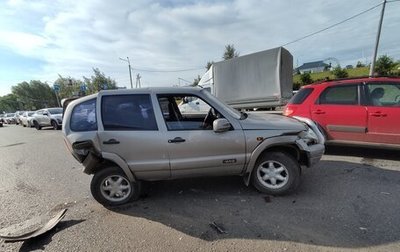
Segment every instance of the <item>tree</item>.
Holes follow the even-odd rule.
[[[226,60],[234,58],[239,56],[239,54],[234,47],[233,43],[232,45],[229,44],[225,46],[225,51],[223,55],[223,59]]]
[[[198,77],[194,79],[193,84],[192,82],[192,86],[196,86],[200,83],[198,82],[202,79],[201,78],[199,74]]]
[[[364,65],[361,61],[358,61],[356,65],[356,69],[357,68],[365,67],[365,63]]]
[[[382,76],[386,76],[391,74],[390,73],[394,68],[396,65],[396,64],[392,58],[386,55],[381,55],[376,62],[375,67],[375,71],[378,75]]]
[[[206,72],[207,71],[211,68],[212,64],[214,64],[214,61],[208,61],[205,68],[206,68]]]
[[[18,105],[18,110],[34,110],[39,109],[45,107],[54,107],[58,106],[56,97],[54,92],[47,83],[44,83],[38,80],[32,80],[29,82],[23,82],[16,85],[12,87],[12,93],[17,97]]]
[[[60,89],[58,93],[60,99],[67,98],[69,97],[78,95],[80,90],[80,86],[83,85],[83,81],[70,77],[64,77],[59,74],[59,78],[53,83],[60,86]]]
[[[306,72],[300,75],[300,77],[301,83],[304,85],[311,84],[313,81],[311,77],[310,73]]]
[[[20,105],[17,100],[17,97],[13,94],[10,94],[0,97],[0,114],[4,112],[14,112],[21,109],[20,108],[19,105]]]
[[[90,78],[83,76],[84,80],[84,84],[86,88],[86,94],[92,94],[104,89],[116,89],[117,87],[115,80],[111,79],[110,77],[106,77],[104,73],[100,72],[101,71],[97,68],[93,68],[94,76],[93,74]]]
[[[348,71],[347,73],[346,69],[342,69],[340,65],[339,65],[333,69],[332,73],[335,77],[335,78],[339,79],[340,78],[344,78],[348,77]]]

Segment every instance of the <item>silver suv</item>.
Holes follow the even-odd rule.
[[[63,131],[67,147],[74,157],[83,164],[85,173],[94,175],[91,182],[91,191],[94,198],[103,205],[117,205],[126,203],[139,198],[141,189],[141,181],[151,181],[200,176],[231,175],[242,175],[246,184],[252,183],[259,191],[274,195],[286,194],[294,190],[299,183],[302,165],[309,167],[319,161],[324,151],[323,137],[315,125],[307,119],[303,122],[299,120],[278,115],[241,113],[224,104],[205,90],[197,88],[150,88],[146,89],[104,91],[72,101],[65,110],[63,125]],[[208,106],[208,111],[193,113],[184,111],[178,106],[182,100],[198,99]]]
[[[55,107],[57,108],[48,108],[37,110],[32,116],[32,122],[34,127],[38,130],[39,130],[43,127],[47,127],[51,126],[52,128],[56,130],[61,128],[62,122],[62,117],[63,109],[61,108]]]

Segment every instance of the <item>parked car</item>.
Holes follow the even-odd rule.
[[[342,80],[335,80],[304,86],[291,100],[284,109],[284,115],[295,117],[296,116],[306,117],[317,123],[325,135],[328,144],[345,144],[368,145],[392,148],[400,148],[400,78],[396,78],[379,77],[377,78],[357,78]]]
[[[37,130],[39,130],[43,127],[48,127],[50,126],[54,128],[52,129],[60,129],[62,124],[62,117],[63,109],[61,108],[44,108],[46,109],[41,109],[35,112],[32,116],[33,117],[32,122],[34,126]]]
[[[67,107],[64,114],[63,131],[67,147],[73,156],[85,166],[84,173],[94,174],[91,184],[91,193],[98,202],[105,205],[119,205],[138,198],[141,190],[141,181],[161,180],[200,176],[233,175],[243,176],[247,185],[251,182],[261,192],[276,195],[285,194],[294,191],[300,181],[301,167],[309,167],[319,161],[324,151],[323,136],[312,122],[306,119],[309,125],[302,121],[278,115],[263,114],[253,115],[239,112],[221,102],[206,90],[197,88],[151,88],[145,89],[104,91],[72,101]],[[192,113],[180,110],[177,103],[183,99],[190,100],[198,99],[208,105],[208,111]]]
[[[33,125],[32,126],[31,122],[34,117],[32,115],[36,112],[32,111],[26,111],[21,115],[23,116],[20,116],[21,125],[24,127],[32,127]]]
[[[25,111],[16,111],[15,114],[15,121],[17,122],[14,122],[18,125],[22,124],[21,123],[21,118],[23,114]]]
[[[10,124],[15,124],[16,122],[15,113],[6,113],[4,119],[5,123]]]

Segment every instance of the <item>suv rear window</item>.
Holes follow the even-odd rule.
[[[289,103],[292,104],[302,104],[305,100],[312,92],[315,89],[311,88],[302,88],[290,99]]]
[[[97,130],[96,106],[96,99],[93,99],[86,101],[79,104],[74,107],[72,112],[70,124],[70,127],[72,131],[92,131]]]
[[[150,95],[146,94],[133,94],[131,95],[111,95],[103,96],[101,105],[102,119],[104,130],[158,130],[152,104],[150,99]]]

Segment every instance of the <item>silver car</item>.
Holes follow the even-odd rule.
[[[43,127],[49,127],[49,126],[56,130],[61,128],[62,122],[62,116],[63,110],[64,109],[56,107],[58,108],[48,108],[37,110],[32,116],[31,122],[36,129],[39,130]]]
[[[261,192],[276,195],[286,194],[295,190],[300,181],[301,167],[309,167],[318,162],[324,151],[324,139],[315,124],[308,120],[290,118],[278,115],[241,113],[224,104],[204,89],[193,88],[151,88],[147,89],[115,90],[104,91],[72,101],[66,108],[63,123],[63,131],[67,147],[74,157],[83,164],[85,173],[94,175],[91,182],[91,191],[94,198],[103,205],[120,205],[136,199],[140,196],[142,181],[151,181],[200,176],[233,175],[243,176],[246,185],[252,184]],[[204,113],[181,110],[178,105],[184,100],[197,99],[209,107]]]

